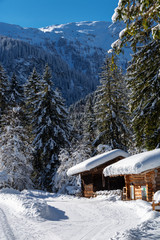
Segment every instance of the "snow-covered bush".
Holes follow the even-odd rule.
[[[7,113],[7,114],[2,117],[2,122],[5,123],[3,127],[3,131],[0,137],[0,187],[12,187],[19,190],[23,190],[25,188],[32,188],[33,186],[31,179],[32,169],[33,171],[32,165],[33,149],[29,143],[28,136],[23,126],[21,125],[20,116],[21,109],[19,108],[14,108]]]
[[[4,188],[2,187],[7,185],[6,184],[8,181],[8,176],[6,171],[1,171],[0,174],[0,188]]]
[[[90,156],[90,149],[83,145],[80,145],[74,149],[66,150],[67,149],[62,149],[59,155],[60,166],[59,167],[54,177],[54,184],[53,191],[57,191],[59,193],[75,194],[81,191],[81,182],[80,177],[79,175],[68,177],[67,174],[67,170],[73,166],[89,158]]]
[[[98,154],[99,154],[112,150],[111,146],[102,144],[100,144],[97,146],[97,150]]]

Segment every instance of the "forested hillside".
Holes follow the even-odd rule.
[[[67,105],[69,105],[84,97],[89,93],[94,91],[99,83],[98,75],[101,71],[101,68],[107,51],[110,47],[111,43],[117,38],[119,33],[123,26],[119,23],[114,25],[108,22],[79,22],[81,23],[76,23],[57,25],[52,26],[47,28],[35,29],[30,28],[26,29],[19,26],[2,23],[0,23],[0,62],[3,64],[10,77],[14,69],[19,81],[24,83],[28,77],[28,73],[30,73],[34,67],[42,74],[42,70],[47,62],[53,73],[53,79],[54,85],[62,91],[63,96],[66,100]],[[127,50],[125,56],[121,56],[120,59],[121,64],[124,70],[127,64],[127,59],[129,59],[129,54]]]

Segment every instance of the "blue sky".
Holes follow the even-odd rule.
[[[0,22],[4,22],[8,23],[15,24],[25,27],[37,27],[35,28],[47,26],[55,24],[61,24],[70,22],[87,21],[111,21],[111,17],[114,12],[114,10],[118,3],[118,0],[75,0],[0,0]]]

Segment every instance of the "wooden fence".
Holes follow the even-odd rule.
[[[156,211],[160,211],[160,202],[156,203],[154,202],[156,201],[153,201],[152,206],[153,210]]]

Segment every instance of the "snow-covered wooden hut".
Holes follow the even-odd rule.
[[[111,177],[104,178],[103,173],[103,169],[107,166],[116,162],[124,158],[130,156],[125,151],[117,149],[115,149],[93,157],[78,164],[74,166],[67,171],[67,175],[70,176],[78,174],[82,175],[81,176],[81,183],[82,195],[85,197],[90,197],[94,196],[95,192],[98,191],[103,190],[107,190],[122,189],[124,185],[124,178],[123,176],[119,176],[114,178],[109,178]]]
[[[123,193],[124,197],[124,199],[129,200],[133,200],[140,199],[148,201],[152,201],[154,193],[158,190],[160,190],[160,149],[156,149],[154,150],[145,152],[131,156],[120,161],[116,163],[106,167],[103,171],[105,177],[109,177],[124,176],[125,181],[125,185]]]

